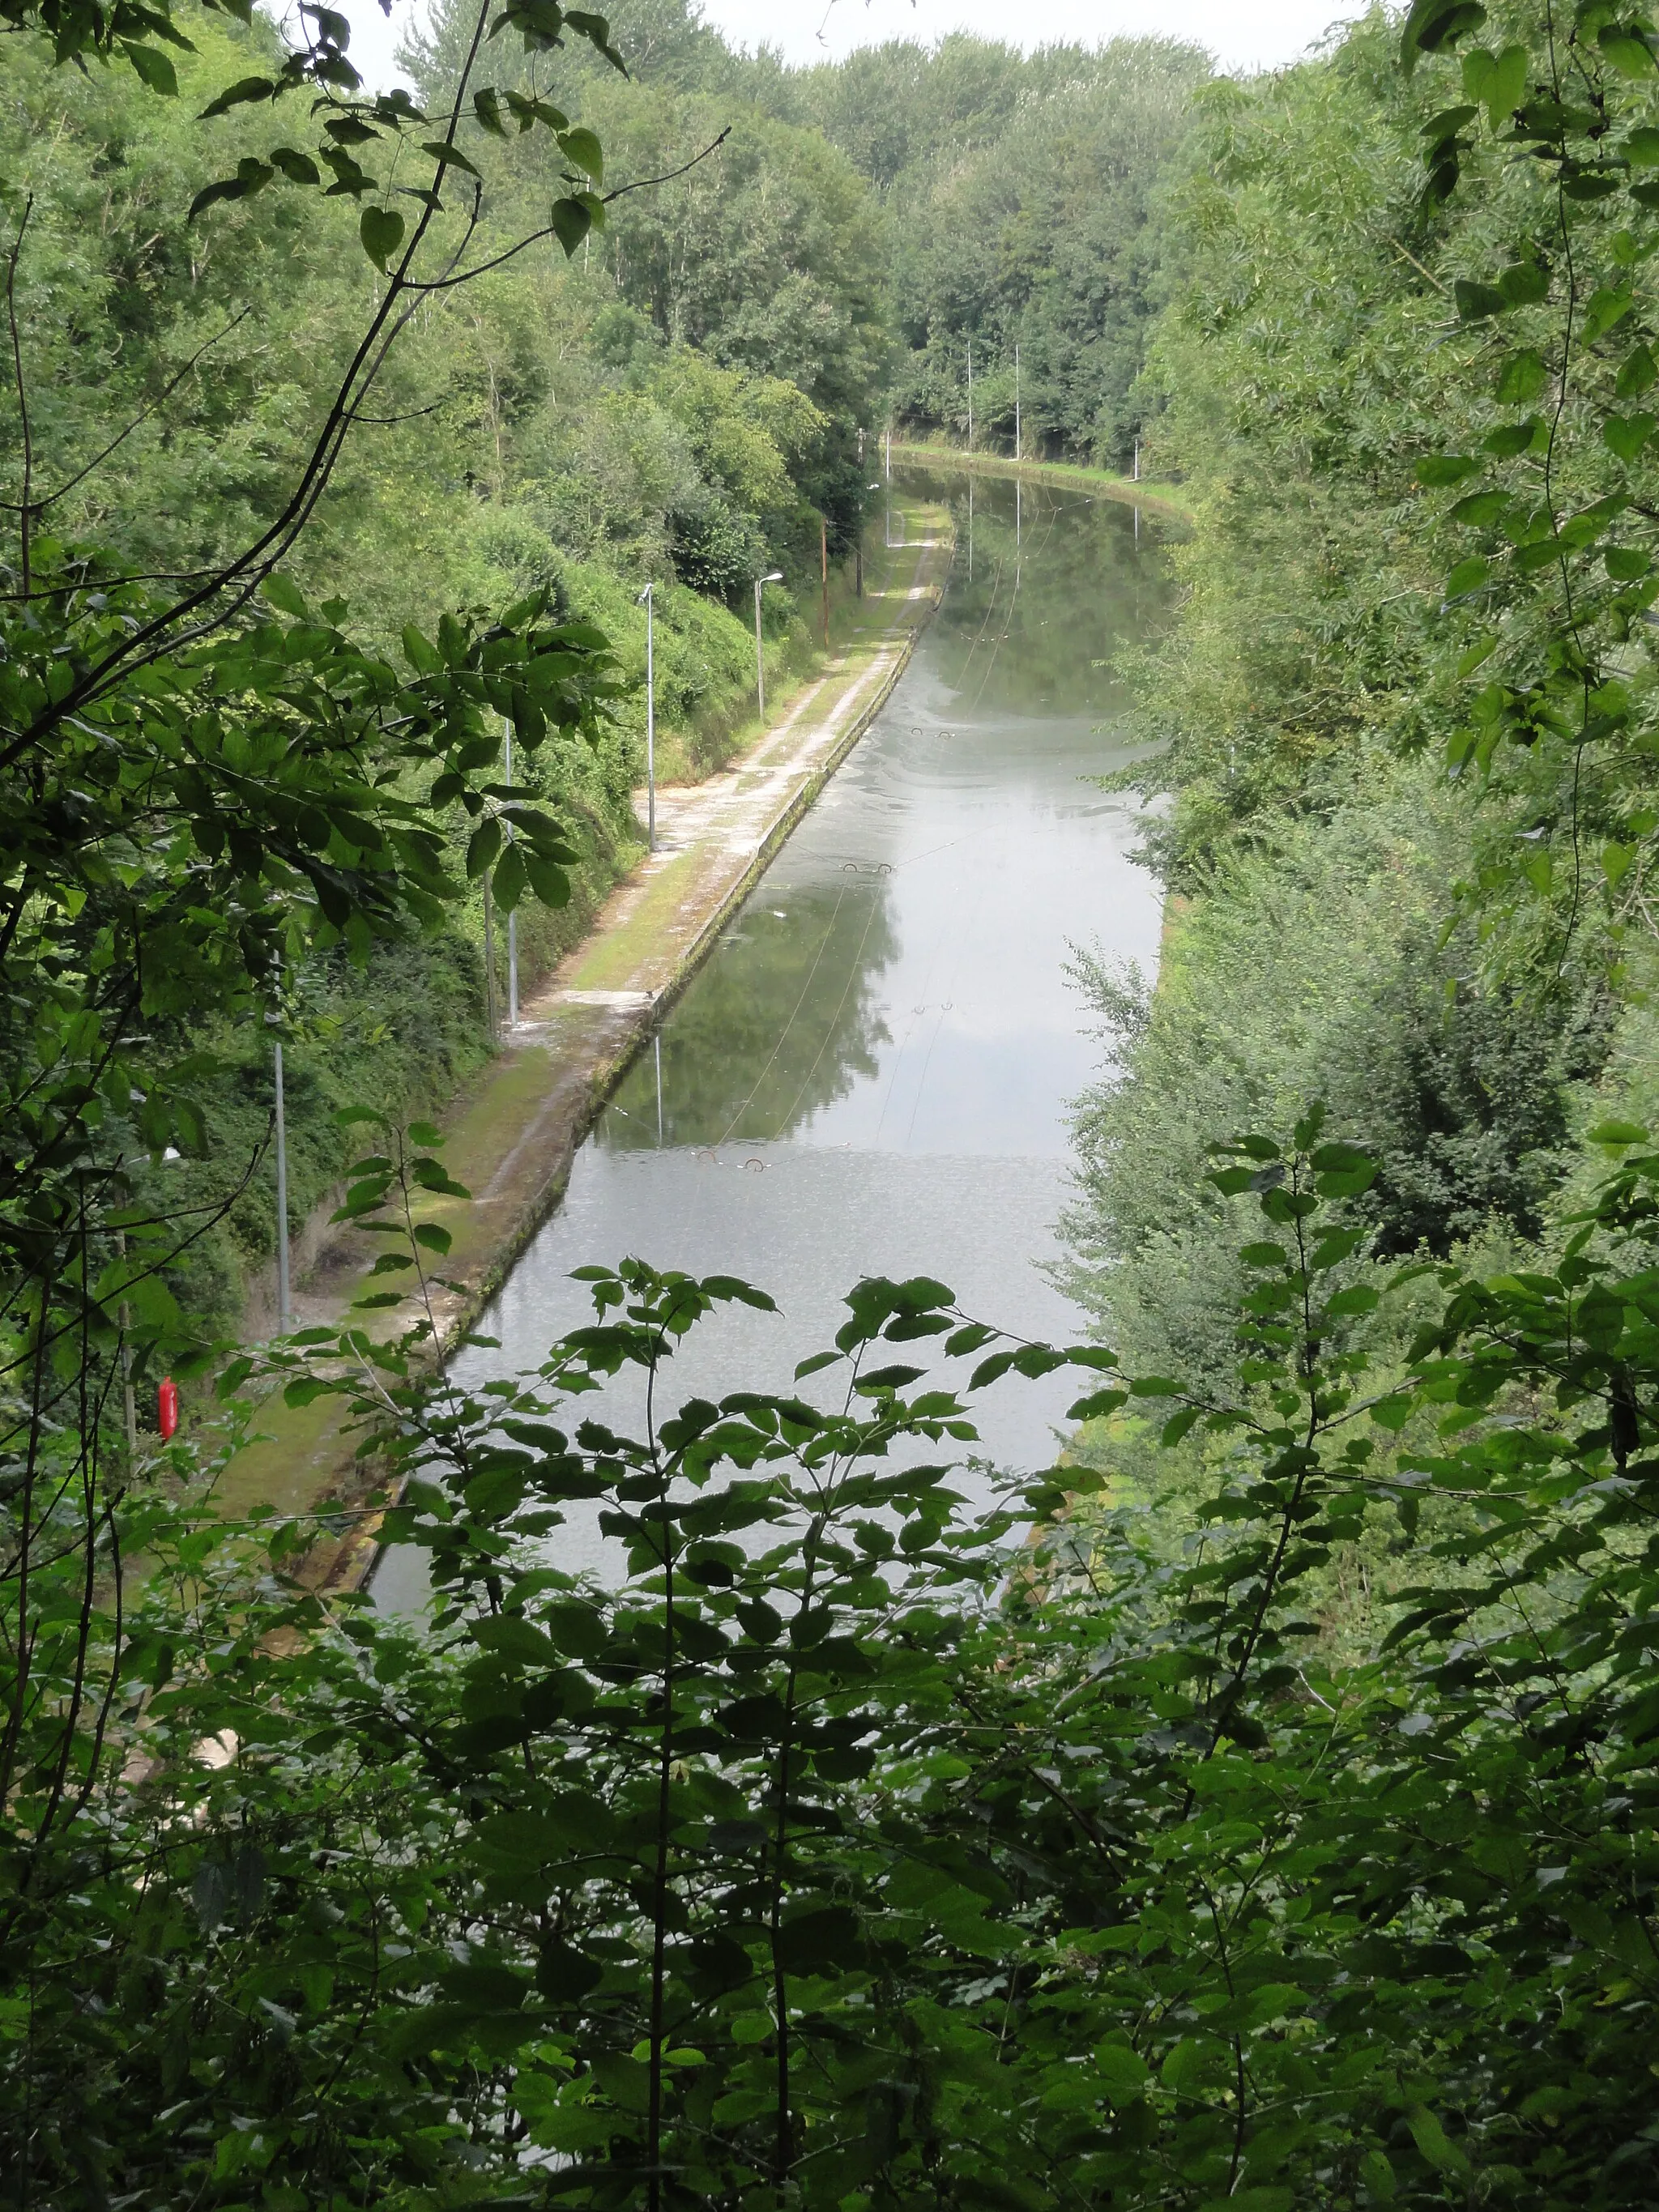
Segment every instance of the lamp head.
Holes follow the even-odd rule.
[[[774,571],[756,579],[757,586],[784,580],[782,572]]]
[[[651,599],[654,586],[653,583],[647,583],[644,589],[637,597],[636,604],[645,604]]]

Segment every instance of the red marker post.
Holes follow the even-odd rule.
[[[162,1442],[169,1441],[176,1432],[179,1424],[179,1404],[177,1387],[170,1376],[163,1379],[158,1387],[157,1400],[158,1425]]]

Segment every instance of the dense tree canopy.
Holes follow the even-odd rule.
[[[960,39],[798,75],[729,52],[674,0],[610,23],[541,0],[437,20],[408,100],[362,97],[339,18],[307,7],[297,45],[235,11],[7,0],[5,541],[0,627],[0,2199],[152,2212],[520,2207],[1225,2212],[1613,2212],[1654,2203],[1659,1419],[1651,854],[1659,29],[1621,7],[1418,0],[1278,78],[1242,85],[1162,45],[1033,55]],[[858,441],[887,416],[951,428],[971,334],[999,431],[1007,347],[1030,348],[1034,434],[1109,458],[1141,418],[1193,508],[1178,623],[1137,667],[1162,785],[1146,846],[1172,896],[1158,990],[1079,950],[1112,1064],[1079,1112],[1074,1269],[1097,1335],[1063,1347],[1009,1340],[931,1279],[854,1285],[836,1340],[777,1385],[674,1403],[673,1349],[749,1285],[592,1266],[593,1316],[530,1372],[465,1390],[433,1361],[452,1176],[412,1101],[410,1028],[477,1052],[475,902],[579,916],[631,851],[638,590],[657,585],[675,742],[710,747],[750,647],[729,602],[858,517]],[[311,1522],[222,1518],[193,1446],[132,1452],[122,1386],[197,1349],[231,1415],[343,1401],[396,1542],[426,1553],[435,1602],[416,1628],[316,1584]],[[374,1240],[374,1283],[343,1326],[236,1352],[225,1229],[258,1248],[264,1043],[311,1025],[298,1155],[313,1196],[355,1158],[337,1219]],[[1077,1383],[1063,1463],[1008,1477],[1004,1511],[970,1516],[955,1487],[983,1392],[1065,1370]],[[540,1547],[586,1515],[615,1547],[608,1578],[566,1575]],[[617,1431],[586,1413],[621,1378]]]

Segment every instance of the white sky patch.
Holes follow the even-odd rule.
[[[957,29],[1030,48],[1058,41],[1097,42],[1117,36],[1164,35],[1205,46],[1225,70],[1243,71],[1283,66],[1298,58],[1334,28],[1364,11],[1355,0],[1260,0],[1243,7],[1233,0],[1023,0],[1017,12],[1004,0],[706,0],[706,18],[737,47],[773,45],[793,64],[839,58],[856,48],[902,38],[930,44]],[[353,26],[351,56],[370,87],[378,90],[398,80],[393,54],[425,0],[394,0],[389,21],[375,0],[330,0]],[[612,10],[625,21],[625,6]]]

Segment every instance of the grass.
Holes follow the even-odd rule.
[[[453,1094],[441,1117],[448,1137],[445,1164],[483,1203],[428,1197],[417,1214],[448,1228],[453,1240],[445,1270],[473,1285],[467,1309],[474,1310],[506,1271],[562,1181],[562,1158],[581,1136],[594,1107],[632,1055],[637,1038],[599,1009],[562,1008],[546,1041],[494,1057]],[[258,1407],[254,1425],[257,1438],[231,1460],[217,1491],[224,1509],[240,1514],[260,1503],[297,1514],[343,1492],[348,1516],[364,1478],[351,1479],[351,1447],[336,1399],[292,1409],[273,1396]],[[865,597],[855,595],[851,575],[830,580],[830,654],[844,654],[853,665],[922,620],[927,602],[910,599],[926,551],[915,538],[904,545],[866,547]],[[696,892],[692,854],[686,867],[665,870],[620,927],[589,933],[574,981],[582,988],[601,988],[635,981],[639,963],[684,898]],[[806,684],[822,672],[825,658],[820,647],[796,683],[770,703],[768,730],[787,717]],[[912,519],[934,531],[944,528],[943,514],[912,502]],[[739,736],[738,751],[748,751],[763,733],[757,722]],[[313,1565],[328,1570],[326,1546]],[[558,1109],[538,1128],[550,1105]]]

